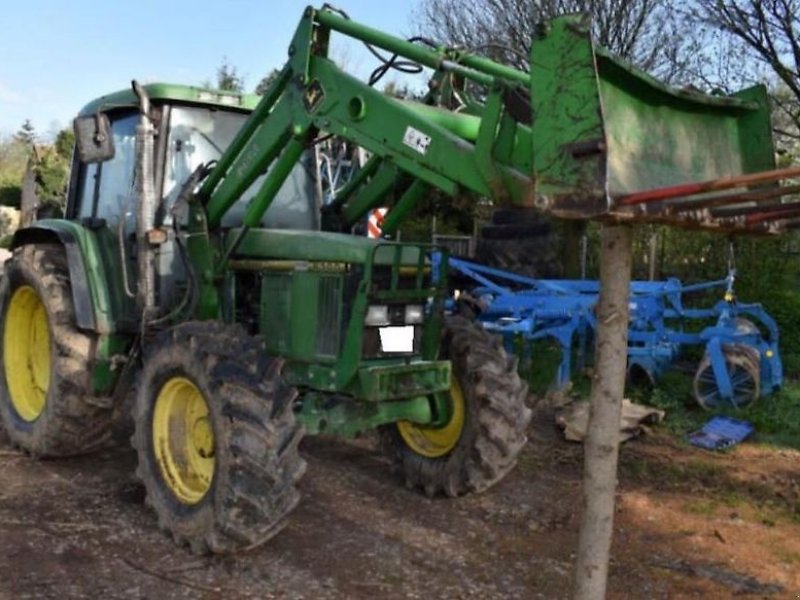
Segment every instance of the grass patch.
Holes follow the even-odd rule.
[[[669,462],[639,457],[629,457],[623,453],[620,464],[620,468],[623,473],[638,479],[655,482],[659,487],[695,489],[700,488],[718,491],[733,491],[724,468],[695,458],[685,462]]]
[[[704,516],[711,516],[715,514],[719,505],[714,499],[701,498],[699,499],[691,500],[684,505],[684,510],[688,513]]]
[[[793,381],[777,393],[759,398],[756,402],[741,410],[727,409],[709,412],[699,407],[694,398],[692,386],[692,377],[688,374],[673,371],[665,374],[652,390],[640,389],[626,390],[626,394],[634,401],[660,408],[667,412],[662,427],[683,440],[687,434],[701,428],[713,415],[724,415],[751,422],[755,428],[757,441],[777,446],[800,449],[800,383]]]
[[[788,550],[784,548],[775,548],[774,553],[778,559],[787,564],[796,564],[800,563],[800,553]]]
[[[754,424],[757,434],[757,441],[773,445],[800,449],[800,385],[796,382],[791,382],[783,389],[774,395],[761,398],[750,406],[740,411],[725,411],[730,416],[747,420]]]
[[[800,381],[784,382],[784,388],[775,394],[762,397],[745,409],[739,410],[731,409],[708,412],[701,408],[694,399],[693,384],[693,369],[683,372],[677,368],[667,372],[659,379],[654,387],[641,386],[635,387],[627,386],[625,393],[632,401],[662,409],[666,412],[665,420],[659,427],[673,434],[684,443],[687,434],[700,428],[714,415],[724,415],[749,421],[755,426],[757,441],[777,446],[800,449]],[[531,392],[538,395],[544,395],[553,385],[561,358],[561,347],[551,340],[541,340],[530,345],[520,363],[520,374],[528,382]],[[592,380],[577,369],[577,352],[573,358],[571,396],[588,399]],[[796,372],[800,370],[785,368],[792,364],[800,365],[800,355],[786,354],[784,372]],[[693,348],[699,353],[701,348]]]

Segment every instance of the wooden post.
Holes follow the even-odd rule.
[[[626,374],[629,300],[632,257],[632,230],[630,225],[603,225],[601,237],[600,262],[600,293],[597,311],[597,333],[595,363],[590,400],[590,420],[585,445],[582,515],[575,574],[574,599],[579,600],[601,600],[605,598],[612,536],[619,443],[619,429]]]

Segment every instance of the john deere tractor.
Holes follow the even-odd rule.
[[[512,470],[524,445],[531,412],[525,405],[526,387],[499,341],[462,316],[444,313],[448,257],[425,246],[391,241],[403,219],[434,190],[452,196],[471,194],[519,210],[520,220],[534,210],[575,218],[631,218],[633,214],[608,199],[643,187],[768,167],[769,121],[763,89],[749,89],[732,98],[702,97],[668,89],[592,45],[586,21],[572,15],[538,28],[531,73],[423,40],[404,41],[355,23],[337,10],[307,8],[289,46],[288,61],[262,98],[175,85],[139,85],[89,102],[75,120],[76,146],[65,218],[41,220],[16,233],[0,289],[0,357],[0,416],[12,441],[36,456],[66,456],[94,451],[108,442],[114,416],[133,397],[134,444],[138,457],[137,472],[161,527],[196,552],[228,552],[255,546],[276,533],[298,501],[297,483],[306,468],[297,448],[304,433],[349,436],[378,428],[385,452],[412,488],[449,496],[486,490]],[[329,135],[364,149],[371,157],[325,206],[310,163],[314,146]],[[367,43],[384,61],[366,84],[342,71],[326,56],[333,32]],[[401,59],[432,70],[428,95],[417,103],[382,94],[372,85]],[[376,207],[389,207],[380,240],[351,234]],[[731,152],[710,157],[704,139]],[[668,124],[683,123],[676,134]]]
[[[447,261],[431,263],[430,248],[346,234],[373,206],[390,201],[393,182],[414,183],[396,167],[366,167],[339,203],[322,216],[309,150],[321,134],[312,112],[335,99],[333,89],[307,82],[292,60],[264,98],[155,83],[104,96],[86,105],[75,122],[77,141],[65,218],[40,221],[16,233],[0,291],[3,327],[0,414],[11,441],[36,456],[53,457],[92,452],[108,442],[114,415],[133,393],[138,476],[163,529],[196,552],[227,552],[255,546],[276,533],[299,500],[296,484],[306,468],[297,448],[304,433],[350,436],[376,427],[388,456],[410,484],[428,493],[455,496],[488,488],[514,467],[531,413],[525,405],[526,388],[497,340],[463,318],[443,316]],[[292,45],[310,61],[325,29],[309,10]],[[323,55],[315,56],[333,78],[352,85]]]

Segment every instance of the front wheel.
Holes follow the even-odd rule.
[[[428,496],[443,494],[453,497],[470,492],[481,492],[502,479],[516,464],[518,455],[527,441],[526,432],[532,413],[525,403],[528,387],[518,376],[514,362],[506,354],[499,339],[463,317],[453,317],[448,320],[444,338],[443,357],[451,359],[453,372],[450,394],[450,419],[441,427],[429,427],[407,422],[401,422],[381,428],[382,445],[395,466],[404,475],[409,488],[422,488]]]
[[[135,430],[133,441],[139,460],[137,474],[147,490],[146,501],[157,513],[159,525],[180,544],[189,546],[195,553],[228,553],[251,548],[268,540],[285,525],[286,518],[300,500],[296,484],[306,468],[298,453],[302,430],[295,420],[292,405],[296,392],[283,383],[279,372],[282,361],[265,356],[262,345],[238,327],[212,322],[197,322],[177,326],[160,339],[156,350],[146,358],[135,409]]]

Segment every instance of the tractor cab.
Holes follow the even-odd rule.
[[[155,162],[152,166],[163,222],[170,223],[171,211],[182,185],[199,166],[216,161],[230,144],[260,99],[255,95],[212,91],[188,86],[161,84],[142,85],[150,100],[150,116],[156,128]],[[94,118],[99,112],[108,116],[114,156],[101,162],[85,163],[75,154],[66,218],[81,220],[104,220],[108,226],[117,226],[125,220],[127,230],[132,231],[134,211],[134,184],[136,157],[136,131],[140,112],[139,101],[132,90],[124,90],[97,98],[79,112],[79,118]],[[305,160],[297,165],[262,220],[262,226],[270,228],[314,230],[319,228],[318,209],[311,164]],[[263,181],[262,175],[225,215],[223,226],[228,227],[239,226],[245,208]]]
[[[141,86],[148,100],[148,117],[154,129],[153,146],[146,169],[137,169],[137,134],[141,113],[141,101],[133,90],[123,90],[97,98],[81,110],[75,123],[79,145],[74,155],[65,218],[94,231],[104,271],[122,274],[120,285],[109,285],[107,294],[114,307],[112,329],[135,331],[139,328],[138,312],[135,300],[141,248],[136,233],[137,209],[144,177],[155,194],[151,227],[163,231],[163,240],[151,247],[154,278],[154,305],[165,307],[164,312],[181,303],[187,283],[186,265],[180,256],[174,219],[186,221],[189,212],[177,210],[175,205],[182,187],[198,168],[215,163],[237,134],[259,100],[259,96],[214,91],[188,86],[155,83]],[[266,228],[313,231],[319,229],[319,201],[311,159],[303,158],[292,171],[259,225]],[[263,182],[265,173],[249,187],[223,217],[220,230],[224,231],[241,225],[244,211]],[[81,140],[87,138],[91,141],[104,140],[103,151],[82,152]]]

